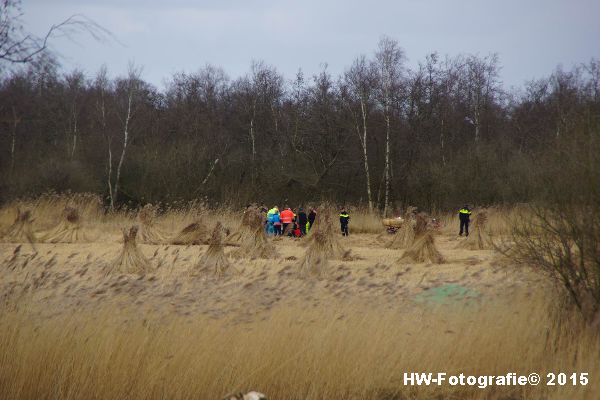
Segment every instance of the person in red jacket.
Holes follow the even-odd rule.
[[[287,233],[288,231],[288,225],[291,229],[291,225],[295,216],[291,208],[287,207],[280,214],[281,223],[282,223],[283,232]]]

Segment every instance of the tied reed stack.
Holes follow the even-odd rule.
[[[140,243],[153,244],[159,244],[168,243],[167,235],[160,230],[155,224],[156,210],[152,205],[147,205],[139,211],[137,218],[140,228],[139,235]]]
[[[491,240],[487,232],[486,227],[488,219],[487,211],[480,211],[475,216],[473,223],[474,228],[468,237],[457,245],[457,248],[472,250],[485,250],[493,248]]]
[[[240,224],[236,230],[236,231],[227,237],[227,242],[232,243],[243,244],[246,240],[255,236],[256,222],[256,218],[258,218],[258,225],[262,225],[262,220],[260,216],[257,208],[252,206],[247,208],[244,213],[240,222]]]
[[[2,237],[4,242],[17,243],[28,243],[32,244],[36,242],[36,237],[33,231],[32,223],[33,223],[32,215],[30,210],[25,210],[23,211],[19,208],[17,208],[17,215],[12,225],[7,230]]]
[[[123,247],[119,256],[110,266],[107,271],[107,274],[123,273],[126,274],[144,274],[152,271],[151,263],[143,254],[137,245],[136,238],[138,231],[138,227],[134,225],[129,230],[123,229]]]
[[[237,258],[244,258],[255,259],[259,258],[266,259],[273,259],[279,257],[275,246],[268,240],[262,223],[262,219],[257,210],[247,210],[243,217],[246,221],[241,223],[244,225],[243,231],[238,230],[239,234],[243,239],[239,248],[231,252],[231,256]]]
[[[176,245],[194,245],[207,244],[209,240],[210,235],[208,230],[201,220],[197,220],[196,222],[190,224],[183,229],[171,240],[171,244]]]
[[[351,260],[350,250],[345,250],[339,242],[338,238],[333,231],[333,226],[330,213],[323,213],[322,219],[315,226],[307,242],[307,249],[304,256],[300,261],[298,265],[298,270],[301,275],[322,277],[328,273],[329,260],[334,259]]]
[[[190,275],[207,274],[211,274],[217,277],[229,276],[233,274],[235,271],[224,252],[224,247],[222,237],[224,229],[221,223],[217,222],[209,240],[209,245],[207,251],[203,254],[198,262],[192,270]]]
[[[413,226],[415,207],[408,207],[406,212],[404,215],[404,220],[399,230],[392,239],[385,247],[392,249],[404,249],[410,246],[414,242],[415,236],[415,231]]]
[[[422,213],[417,216],[417,221],[415,229],[415,239],[413,243],[404,253],[398,261],[401,262],[405,262],[410,261],[418,263],[431,262],[429,263],[440,264],[446,262],[443,256],[439,251],[436,246],[433,232],[428,227],[427,216]]]
[[[41,241],[49,243],[68,243],[87,242],[89,241],[84,234],[81,223],[81,216],[78,210],[73,207],[67,207],[63,210],[61,221],[52,229],[42,235]]]

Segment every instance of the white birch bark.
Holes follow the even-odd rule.
[[[10,176],[12,177],[14,171],[15,157],[16,142],[17,132],[17,128],[20,121],[20,119],[17,115],[15,108],[14,107],[12,108],[13,114],[13,122],[11,138],[11,148],[10,152],[11,156],[10,171]]]
[[[365,170],[366,182],[367,195],[369,211],[372,212],[373,210],[373,206],[370,175],[368,159],[367,142],[367,121],[365,101],[361,96],[361,109],[363,129],[362,133],[361,142],[363,154],[364,170]]]
[[[114,187],[113,200],[117,198],[119,189],[121,172],[127,149],[128,142],[129,136],[129,124],[131,117],[131,110],[133,93],[133,89],[130,89],[128,96],[128,104],[124,127],[123,136],[123,145],[116,173],[116,177]]]

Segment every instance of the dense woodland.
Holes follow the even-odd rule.
[[[497,56],[462,55],[450,57],[431,53],[414,68],[408,68],[406,56],[397,42],[384,37],[370,55],[356,57],[341,76],[332,76],[325,67],[315,76],[282,76],[275,67],[254,61],[245,76],[232,78],[221,68],[208,65],[193,73],[179,73],[169,78],[163,91],[143,80],[143,68],[132,65],[120,78],[112,79],[104,67],[91,77],[79,71],[65,71],[54,58],[46,54],[21,67],[0,68],[0,202],[48,191],[92,191],[103,195],[107,206],[204,199],[210,203],[287,202],[292,205],[323,200],[368,206],[387,213],[411,203],[425,209],[448,209],[463,205],[510,204],[531,201],[544,195],[549,182],[564,179],[563,194],[588,179],[596,187],[600,132],[600,61],[594,60],[567,71],[558,67],[551,76],[529,82],[520,88],[508,90],[501,82],[501,63]],[[580,163],[590,162],[576,181],[568,166]]]

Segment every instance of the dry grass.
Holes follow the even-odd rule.
[[[322,278],[329,274],[329,260],[337,259],[347,261],[352,260],[351,250],[345,249],[340,242],[338,236],[334,233],[331,212],[325,212],[320,215],[315,227],[311,229],[311,233],[305,240],[303,245],[307,247],[304,255],[297,265],[297,269],[301,276],[310,276]]]
[[[200,258],[198,262],[189,274],[194,275],[198,275],[211,274],[217,277],[231,275],[236,269],[232,266],[224,252],[223,239],[223,227],[218,221],[212,232],[209,242],[209,246],[205,253]]]
[[[255,236],[257,227],[262,227],[262,220],[260,217],[259,212],[256,208],[252,207],[245,210],[238,226],[236,230],[232,234],[227,237],[227,241],[231,243],[236,243],[241,244],[245,242],[249,239],[253,239]]]
[[[462,240],[458,243],[457,248],[462,248],[472,250],[483,250],[492,248],[493,246],[492,242],[487,231],[488,213],[484,210],[480,210],[475,216],[473,220],[473,225],[469,236],[464,240]]]
[[[320,246],[309,264],[325,263],[322,279],[308,280],[296,275],[292,261],[300,259],[305,249],[296,240],[284,238],[276,244],[282,258],[228,261],[223,249],[223,228],[214,229],[209,246],[133,245],[154,268],[141,276],[126,274],[103,274],[102,265],[128,246],[118,244],[120,229],[135,222],[136,212],[96,213],[94,207],[76,203],[74,198],[31,200],[34,228],[51,227],[66,206],[77,207],[86,222],[86,228],[102,234],[96,242],[77,244],[40,244],[37,253],[25,246],[0,242],[0,399],[48,400],[119,399],[220,399],[229,394],[257,390],[274,399],[293,400],[342,399],[406,400],[411,399],[600,399],[600,337],[585,326],[577,314],[557,310],[558,292],[542,275],[496,263],[493,249],[475,253],[455,248],[456,227],[435,237],[436,247],[448,262],[433,267],[423,264],[395,265],[400,251],[372,246],[375,234],[353,235],[343,240],[344,249],[328,242],[342,239],[334,223],[316,225],[310,241]],[[589,386],[492,387],[485,389],[458,386],[410,387],[403,384],[404,371],[498,375],[508,373],[589,372]],[[201,218],[207,226],[238,227],[242,213],[236,210],[212,209],[195,204],[159,212],[152,221],[158,228],[174,231]],[[445,284],[460,284],[480,294],[474,300],[454,299],[446,306],[416,299]],[[358,249],[363,259],[344,261],[326,256],[346,249]],[[487,227],[497,235],[506,228],[495,222],[502,211],[492,210]],[[16,203],[0,210],[0,220],[12,225]],[[204,255],[198,267],[207,273],[198,278],[188,276],[200,253]],[[227,279],[209,279],[214,273]]]
[[[327,233],[321,230],[322,231],[315,231],[311,237],[311,242],[302,258],[298,264],[297,269],[301,276],[324,277],[329,273],[329,263],[331,248],[330,244],[331,242],[330,238],[328,238]]]
[[[195,245],[204,244],[208,243],[210,236],[209,232],[201,219],[188,225],[184,228],[171,240],[171,244],[178,245]]]
[[[414,229],[410,220],[406,220],[402,225],[398,231],[394,234],[392,238],[386,245],[387,248],[394,249],[404,249],[412,245],[414,241],[415,236]]]
[[[2,238],[3,241],[14,243],[24,243],[28,242],[32,244],[38,240],[37,239],[32,227],[33,221],[30,210],[22,210],[19,208],[16,209],[16,216],[11,226],[3,233]]]
[[[147,205],[139,211],[137,218],[140,228],[139,237],[141,243],[154,244],[164,244],[169,243],[168,234],[162,231],[161,228],[156,225],[156,208],[151,205]]]
[[[417,237],[411,246],[407,249],[399,260],[401,262],[405,262],[410,261],[418,263],[422,263],[427,262],[436,264],[440,264],[446,262],[443,256],[437,248],[435,244],[435,239],[433,234],[430,230],[426,232]]]
[[[137,245],[136,238],[138,231],[138,226],[133,226],[128,231],[123,228],[123,247],[117,259],[111,264],[107,270],[107,274],[144,274],[152,271],[152,266],[149,260],[146,258]]]
[[[577,321],[558,327],[551,319],[542,296],[518,298],[503,303],[451,309],[407,309],[401,314],[394,310],[365,308],[361,305],[333,304],[316,308],[283,308],[273,311],[268,318],[238,325],[227,319],[216,320],[206,317],[189,318],[174,316],[162,317],[128,308],[115,314],[114,304],[107,304],[92,314],[74,313],[43,321],[36,320],[26,309],[2,312],[0,330],[0,397],[7,399],[165,399],[219,399],[232,391],[261,390],[271,398],[290,400],[333,399],[485,398],[490,399],[594,399],[600,392],[596,378],[600,372],[597,355],[600,351],[598,340],[581,330]],[[499,375],[512,371],[524,374],[532,372],[588,371],[591,378],[589,387],[493,387],[485,389],[446,386],[438,387],[407,387],[402,384],[403,373],[409,371],[441,371],[454,373]]]
[[[473,221],[475,221],[479,212],[485,212],[487,217],[485,225],[487,234],[493,239],[496,237],[501,237],[505,235],[510,235],[512,223],[516,218],[521,218],[525,216],[529,213],[525,205],[519,205],[514,207],[499,207],[501,206],[482,208],[475,208],[472,212]],[[441,222],[443,233],[457,235],[459,231],[459,226],[458,209],[456,212],[437,215],[436,218]]]
[[[368,209],[358,208],[348,210],[351,218],[349,228],[351,234],[380,234],[385,229],[382,223],[382,218],[377,214],[370,213]]]
[[[387,248],[396,249],[404,249],[411,246],[413,244],[415,237],[415,227],[413,226],[413,222],[416,223],[414,216],[415,207],[408,207],[404,215],[403,221],[399,230],[395,233],[390,241],[386,245]]]
[[[49,230],[40,234],[40,240],[44,242],[53,243],[70,243],[85,242],[89,241],[83,230],[81,222],[81,217],[77,209],[73,207],[66,207],[63,212],[62,218],[56,226]]]
[[[233,238],[241,241],[240,247],[229,254],[235,258],[262,259],[277,259],[279,255],[273,243],[267,238],[261,217],[256,210],[249,210],[244,214],[242,225],[238,231],[228,237],[228,241]]]

